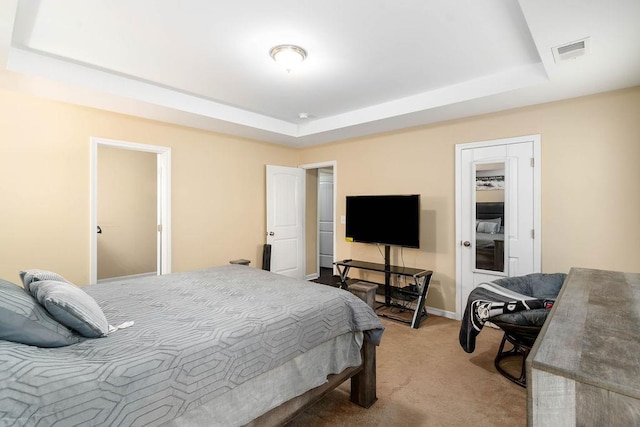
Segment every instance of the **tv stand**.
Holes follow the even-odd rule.
[[[375,309],[381,317],[386,317],[404,322],[410,324],[412,328],[418,328],[422,317],[427,315],[424,307],[429,285],[433,272],[429,270],[425,270],[407,267],[396,266],[390,264],[390,249],[388,245],[385,248],[385,264],[374,263],[349,259],[333,263],[335,264],[340,276],[340,287],[347,290],[347,284],[348,274],[351,268],[380,272],[385,273],[385,283],[370,282],[365,280],[359,280],[362,282],[369,282],[380,286],[384,285],[385,297],[385,301]],[[407,301],[416,301],[416,306],[411,321],[406,320],[400,316],[393,315],[388,308],[395,307],[399,307],[399,305],[394,303],[392,299],[401,299]],[[391,286],[391,280],[392,275],[396,275],[413,278],[413,285],[403,287]]]

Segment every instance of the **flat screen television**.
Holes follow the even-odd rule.
[[[414,248],[419,248],[420,195],[360,195],[346,197],[346,239],[350,241],[368,243],[374,243]]]

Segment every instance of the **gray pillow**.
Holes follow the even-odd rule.
[[[51,280],[32,281],[29,286],[29,291],[37,300],[56,320],[86,337],[95,338],[107,336],[109,327],[107,320],[103,312],[94,299],[81,289],[71,283]]]
[[[476,232],[482,233],[495,234],[496,230],[499,226],[497,223],[493,222],[487,222],[481,221],[477,226],[476,230],[478,231]]]
[[[499,229],[502,224],[502,220],[499,216],[498,218],[486,219],[476,219],[476,229],[480,222],[484,222],[495,223],[497,224],[496,230],[500,230]]]
[[[82,339],[66,327],[58,322],[30,295],[24,289],[17,285],[0,279],[0,339],[25,344],[41,347],[61,347],[76,343]]]
[[[57,273],[45,270],[37,269],[29,269],[20,271],[19,275],[22,281],[23,285],[25,289],[29,290],[29,284],[35,281],[50,280],[72,283]]]

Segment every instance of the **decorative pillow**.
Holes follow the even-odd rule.
[[[38,301],[56,320],[77,332],[81,335],[90,338],[107,336],[109,327],[106,317],[94,299],[81,289],[71,283],[51,280],[42,280],[29,283],[29,291]]]
[[[481,221],[477,226],[476,230],[480,233],[484,233],[493,234],[496,232],[496,228],[500,226],[497,223],[493,222],[487,222]]]
[[[0,339],[25,344],[41,347],[61,347],[76,343],[82,339],[66,327],[58,322],[30,295],[24,289],[17,285],[0,279]]]
[[[29,290],[29,284],[35,281],[50,280],[59,281],[61,282],[72,283],[58,274],[50,271],[38,269],[29,269],[20,271],[19,275],[22,281],[23,285],[25,289]]]
[[[478,224],[482,222],[494,222],[497,224],[496,231],[500,229],[500,227],[502,224],[502,218],[498,217],[499,218],[483,219],[476,219],[476,228],[478,228]]]

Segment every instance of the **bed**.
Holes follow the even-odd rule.
[[[83,425],[171,426],[277,424],[290,419],[311,401],[351,377],[351,399],[362,406],[370,406],[375,400],[375,345],[379,344],[384,328],[371,308],[349,292],[323,285],[296,280],[261,270],[239,265],[228,265],[203,270],[112,282],[81,288],[97,303],[110,325],[132,326],[116,330],[101,338],[78,338],[76,343],[55,348],[44,348],[0,340],[0,417],[3,425]]]
[[[476,268],[495,271],[504,271],[504,203],[500,202],[480,202],[476,204]]]

